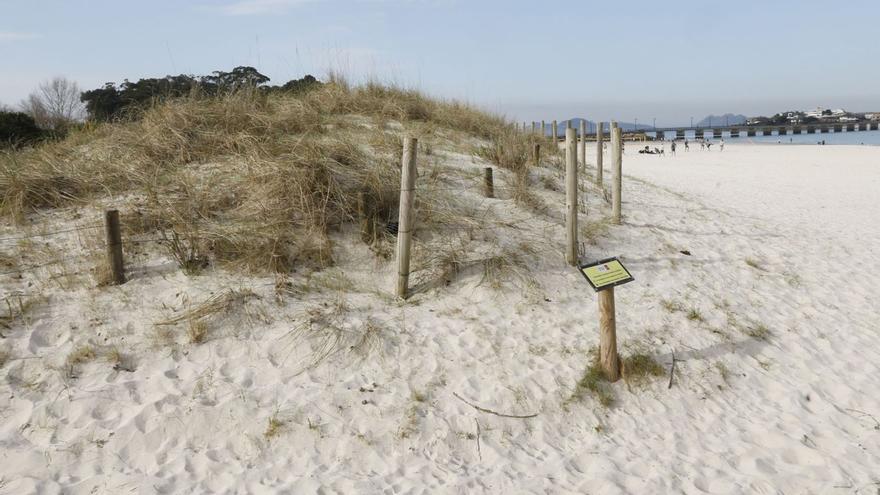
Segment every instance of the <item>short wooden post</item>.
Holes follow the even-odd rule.
[[[553,120],[551,125],[552,139],[554,143],[558,142],[558,125],[556,120]]]
[[[539,143],[535,143],[533,147],[533,155],[534,165],[537,166],[540,164],[540,145]]]
[[[534,134],[536,133],[536,122],[534,121],[532,121],[531,126],[531,133]]]
[[[397,257],[398,264],[397,297],[404,299],[408,298],[408,285],[410,262],[410,250],[413,221],[413,207],[415,192],[417,149],[417,138],[407,137],[404,141],[401,171],[401,186],[399,206]]]
[[[612,287],[598,292],[598,301],[600,332],[600,344],[599,348],[600,366],[607,380],[614,382],[620,378],[620,362],[617,349],[615,309],[614,288]]]
[[[621,224],[621,209],[622,175],[622,139],[620,129],[616,122],[612,122],[611,131],[612,159],[612,171],[613,175],[612,190],[612,222],[615,224]]]
[[[578,261],[577,240],[577,152],[577,138],[575,129],[566,129],[566,240],[566,260],[569,265],[576,266]]]
[[[603,143],[604,139],[603,132],[603,122],[597,122],[596,135],[596,144],[597,148],[596,163],[596,184],[602,188],[603,183]]]
[[[125,283],[124,265],[120,225],[119,220],[119,211],[114,209],[105,211],[105,223],[106,241],[108,260],[112,283],[116,285]]]
[[[580,124],[580,142],[581,146],[579,150],[579,161],[584,178],[586,177],[586,121],[581,119]]]
[[[494,198],[493,170],[492,167],[484,167],[484,193],[487,198]]]
[[[357,198],[357,211],[360,224],[361,238],[364,243],[372,243],[374,234],[373,229],[373,222],[372,215],[367,204],[366,196],[366,192],[359,192]]]
[[[547,136],[546,129],[546,124],[544,120],[542,120],[541,123],[541,137],[543,138]]]

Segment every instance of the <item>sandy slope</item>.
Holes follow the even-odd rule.
[[[618,329],[623,352],[648,351],[667,367],[675,352],[677,373],[671,390],[663,377],[641,388],[615,384],[618,402],[607,410],[592,399],[569,400],[597,342],[595,298],[579,274],[563,266],[561,217],[525,213],[504,197],[484,202],[499,215],[518,222],[510,241],[528,241],[538,249],[531,262],[540,288],[496,290],[480,284],[480,273],[466,271],[449,285],[424,291],[404,305],[389,299],[394,264],[376,260],[363,246],[340,244],[341,271],[353,281],[343,294],[326,288],[276,301],[273,279],[245,279],[223,271],[187,278],[156,253],[146,252],[137,262],[145,268],[118,288],[55,287],[28,322],[3,331],[13,358],[0,372],[0,493],[318,493],[545,493],[876,493],[880,476],[880,398],[880,318],[873,292],[880,269],[878,206],[874,200],[880,178],[880,148],[728,146],[723,153],[694,151],[674,157],[626,155],[625,222],[586,247],[586,258],[619,254],[638,280],[618,290]],[[216,324],[206,344],[163,343],[153,323],[227,289],[250,289],[259,297]],[[74,379],[64,374],[64,358],[75,346],[88,342],[97,347],[115,345],[131,356],[133,371],[115,370],[102,358],[83,365]],[[341,329],[343,345],[316,366],[309,366],[327,342],[296,333],[308,319]],[[607,205],[591,190],[587,218],[597,223],[609,214]],[[533,419],[503,418],[476,410],[452,395],[507,414],[539,414]],[[4,290],[27,290],[29,280],[5,278]],[[468,156],[448,155],[448,161],[463,168],[476,166]],[[375,330],[366,351],[358,340],[367,326]],[[264,436],[272,416],[282,424],[274,436]],[[480,238],[481,233],[453,232],[442,235]],[[545,198],[561,206],[561,195],[546,191]]]

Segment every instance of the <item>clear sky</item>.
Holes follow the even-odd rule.
[[[0,103],[15,105],[42,80],[61,74],[75,80],[84,88],[95,88],[106,82],[183,73],[204,74],[241,65],[254,65],[278,84],[310,72],[320,78],[330,69],[343,71],[356,81],[369,76],[414,87],[436,95],[464,99],[520,120],[563,119],[571,117],[649,123],[656,118],[658,125],[686,124],[710,113],[770,114],[794,108],[841,107],[855,111],[880,109],[880,1],[841,0],[617,1],[385,0],[112,0],[0,0]]]

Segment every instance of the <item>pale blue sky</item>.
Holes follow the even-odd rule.
[[[658,125],[686,124],[709,113],[767,114],[791,108],[842,107],[853,110],[880,110],[880,2],[856,0],[836,1],[789,0],[717,2],[631,1],[576,2],[425,0],[217,0],[171,1],[0,0],[0,103],[15,104],[42,80],[62,74],[91,89],[109,81],[183,73],[203,74],[240,65],[254,65],[279,84],[308,72],[320,77],[330,69],[342,70],[356,80],[372,76],[421,89],[436,95],[460,98],[504,113],[517,120],[564,119],[572,116],[649,123],[656,117]]]

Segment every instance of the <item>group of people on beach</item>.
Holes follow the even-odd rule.
[[[652,149],[647,144],[644,148],[639,150],[639,154],[648,154],[665,155],[665,146],[661,147],[655,147]],[[710,140],[703,139],[699,139],[700,145],[700,149],[703,150],[711,151],[711,147],[714,143]],[[676,152],[677,144],[675,140],[671,141],[670,154],[675,156]],[[685,138],[683,142],[685,151],[689,151],[690,145],[689,139]],[[723,138],[721,138],[718,144],[719,151],[723,151],[725,143]]]

